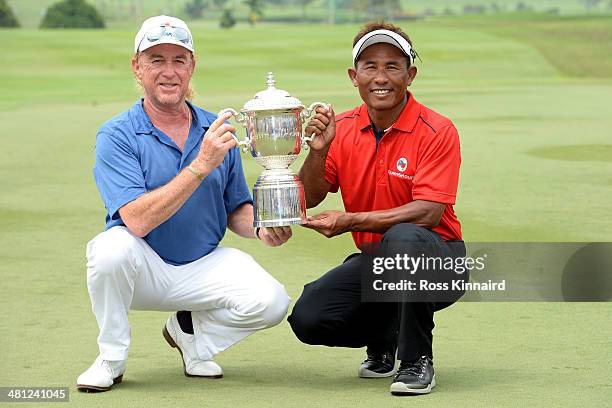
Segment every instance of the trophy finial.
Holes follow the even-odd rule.
[[[268,72],[267,77],[267,84],[269,88],[275,88],[275,85],[276,81],[275,81],[273,72]]]

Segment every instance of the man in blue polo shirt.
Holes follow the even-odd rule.
[[[170,316],[163,329],[164,339],[180,352],[185,376],[220,378],[224,374],[212,357],[256,331],[276,325],[286,315],[289,299],[284,288],[248,255],[238,250],[218,246],[227,228],[245,238],[258,238],[270,246],[281,245],[291,237],[289,227],[253,229],[253,209],[251,196],[244,177],[233,126],[225,123],[229,115],[218,117],[186,101],[191,94],[190,81],[195,65],[192,35],[183,20],[158,15],[145,21],[136,36],[132,68],[138,82],[144,90],[144,98],[127,111],[113,118],[100,128],[96,140],[95,181],[107,211],[105,230],[87,244],[87,282],[93,310],[100,329],[98,340],[100,354],[93,364],[77,380],[77,389],[85,391],[106,391],[122,380],[130,342],[130,328],[127,316],[130,309],[141,310],[180,311]]]

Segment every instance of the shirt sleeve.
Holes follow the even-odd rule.
[[[329,191],[333,193],[337,192],[339,188],[338,173],[336,163],[337,163],[336,156],[336,145],[338,138],[335,138],[332,142],[329,150],[327,156],[325,164],[325,180],[331,185]]]
[[[142,167],[131,145],[119,134],[108,132],[99,132],[96,139],[94,177],[99,192],[111,219],[115,220],[120,218],[118,211],[122,207],[147,192]]]
[[[420,146],[419,156],[414,179],[413,200],[424,200],[448,204],[455,204],[461,160],[459,136],[454,126],[450,125],[441,129],[429,140]]]
[[[231,214],[244,203],[253,203],[252,197],[245,178],[240,153],[238,148],[234,148],[228,152],[228,159],[229,163],[228,170],[228,179],[224,193],[224,203],[227,214]]]

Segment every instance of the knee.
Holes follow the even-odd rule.
[[[290,299],[285,289],[281,284],[276,284],[270,292],[259,301],[260,304],[261,316],[265,328],[269,328],[278,325],[284,318],[289,307]]]
[[[386,243],[395,242],[436,242],[437,240],[434,232],[428,229],[409,223],[401,223],[393,226],[384,233],[382,241]]]
[[[318,315],[311,308],[310,310],[304,306],[304,303],[299,300],[294,307],[292,312],[288,319],[288,321],[296,337],[303,343],[313,345],[322,344],[320,337],[321,327],[321,323]]]
[[[120,227],[115,227],[98,235],[93,241],[88,244],[87,251],[87,261],[88,279],[95,277],[113,275],[129,266],[136,267],[137,257],[135,256],[139,238],[135,237],[124,228]]]

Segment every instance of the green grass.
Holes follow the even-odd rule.
[[[91,177],[95,131],[102,122],[130,106],[138,96],[128,65],[134,29],[98,31],[52,31],[4,30],[0,109],[0,258],[2,323],[0,385],[69,386],[72,406],[404,406],[605,406],[612,397],[612,371],[609,362],[612,312],[608,304],[512,303],[461,303],[437,315],[435,335],[436,368],[439,387],[430,396],[404,399],[390,397],[387,380],[362,381],[354,377],[364,351],[306,346],[297,342],[286,323],[251,337],[218,356],[227,377],[217,382],[183,378],[177,352],[166,346],[160,332],[167,315],[155,312],[132,312],[133,342],[125,382],[109,394],[78,395],[74,387],[76,376],[90,364],[97,352],[97,328],[90,310],[85,278],[84,253],[86,242],[103,228],[104,211]],[[555,51],[578,47],[566,32],[609,38],[612,19],[536,19],[527,15],[511,24],[505,18],[433,20],[405,25],[423,59],[412,90],[420,101],[453,119],[461,133],[463,161],[457,211],[467,241],[609,241],[612,221],[609,214],[612,185],[610,146],[612,78],[597,68],[611,63],[612,53],[600,52],[602,41],[584,41],[584,70],[567,70]],[[222,32],[209,23],[194,26],[200,62],[194,79],[198,103],[213,112],[228,106],[237,108],[265,86],[265,72],[275,70],[279,86],[308,104],[316,100],[331,102],[339,112],[361,102],[346,76],[355,26],[293,26],[265,25]],[[294,228],[295,237],[283,248],[272,249],[227,234],[224,244],[247,250],[284,285],[295,301],[304,285],[341,261],[353,248],[349,235],[327,240],[311,231]],[[250,158],[243,159],[249,185],[261,170]],[[316,210],[342,207],[338,196],[333,196]]]
[[[480,29],[505,39],[513,39],[531,45],[562,73],[566,76],[588,78],[596,77],[603,78],[612,77],[612,28],[610,30],[611,16],[574,16],[560,17],[532,14],[508,14],[495,16],[464,16],[457,18],[448,18],[437,21],[447,26],[453,26],[464,27],[468,24],[475,29]]]

